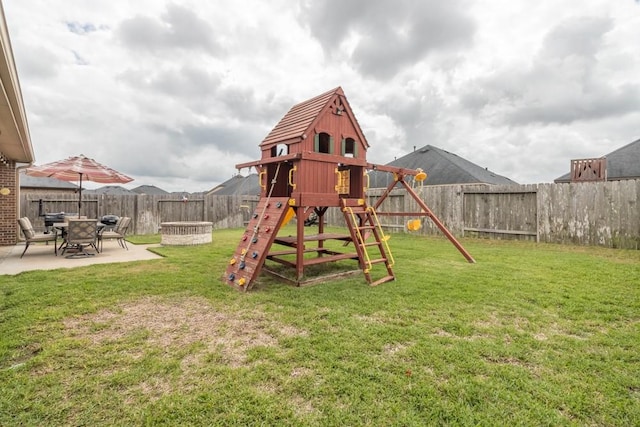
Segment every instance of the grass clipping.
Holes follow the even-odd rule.
[[[247,354],[251,349],[259,347],[277,347],[279,338],[306,335],[304,332],[278,322],[264,312],[254,309],[250,311],[218,311],[204,298],[181,298],[170,302],[156,298],[144,298],[137,301],[121,305],[115,308],[65,320],[64,323],[68,333],[74,338],[89,342],[96,346],[108,345],[119,342],[131,350],[131,357],[142,348],[133,342],[143,340],[147,350],[161,349],[164,354],[182,357],[183,369],[200,364],[204,356],[214,354],[219,356],[218,361],[237,368],[246,364]]]

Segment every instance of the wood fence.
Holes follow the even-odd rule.
[[[622,181],[502,186],[474,185],[425,186],[417,191],[429,207],[455,236],[471,236],[496,239],[516,239],[567,244],[596,245],[617,248],[640,249],[640,180],[626,180]],[[418,212],[417,204],[403,189],[392,190],[390,197],[379,207],[378,211],[397,212]],[[379,217],[389,231],[407,231],[406,220],[423,218],[423,227],[416,233],[425,234],[442,234],[427,217]],[[344,220],[340,211],[332,208],[327,217],[328,224],[342,224]],[[373,205],[382,193],[384,189],[369,189],[367,203]]]
[[[129,234],[153,234],[158,233],[162,222],[189,221],[212,221],[214,229],[241,227],[248,222],[259,198],[255,196],[205,196],[198,198],[183,200],[182,196],[150,195],[88,195],[83,195],[82,214],[90,218],[100,218],[105,215],[127,216],[132,218]],[[36,230],[44,230],[44,219],[42,213],[78,213],[78,197],[73,194],[48,194],[22,194],[20,202],[20,216],[29,216]]]
[[[541,242],[566,243],[636,249],[640,249],[640,179],[623,181],[502,186],[468,185],[426,186],[418,190],[419,195],[454,235],[504,239],[523,239]],[[247,224],[256,207],[258,198],[254,196],[204,196],[184,201],[178,196],[124,195],[88,195],[83,196],[83,215],[97,218],[109,214],[133,217],[131,234],[156,234],[162,222],[183,221],[210,221],[215,229],[242,227]],[[40,199],[45,212],[77,212],[77,195],[65,194],[22,194],[20,204],[21,216],[28,216],[37,228],[44,228],[44,222],[38,211]],[[380,206],[379,211],[396,212],[417,212],[419,206],[402,190],[398,189]],[[381,217],[382,222],[389,231],[406,231],[407,217]],[[336,208],[330,208],[327,214],[327,222],[332,225],[344,225],[342,213]],[[423,227],[416,233],[427,234],[441,234],[437,228],[427,217],[414,217],[423,219]],[[383,189],[369,189],[368,204],[373,205],[382,193]]]

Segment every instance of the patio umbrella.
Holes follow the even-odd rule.
[[[26,170],[27,175],[38,177],[50,177],[66,181],[74,181],[79,180],[78,216],[81,216],[82,200],[82,184],[83,180],[99,183],[127,183],[133,180],[133,179],[90,158],[80,155],[38,166],[31,167]]]

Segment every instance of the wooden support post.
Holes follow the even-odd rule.
[[[398,181],[397,179],[390,183],[383,193],[378,199],[373,207],[376,212],[382,203],[388,196],[392,190],[396,185],[397,185]],[[395,175],[394,178],[397,178],[397,175]],[[402,176],[400,179],[402,179],[403,180]]]
[[[301,281],[304,274],[304,251],[305,247],[304,242],[304,208],[300,206],[294,208],[296,216],[297,225],[297,229],[296,260],[296,277],[298,282]]]
[[[315,208],[314,210],[316,214],[318,217],[318,234],[322,235],[323,233],[324,235],[324,216],[326,212],[327,208],[328,207],[322,207],[320,208]],[[324,240],[318,240],[318,248],[321,249],[324,247]],[[322,256],[323,252],[322,251],[318,251],[318,256]]]

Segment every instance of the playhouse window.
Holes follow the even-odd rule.
[[[333,153],[333,138],[329,134],[324,132],[321,132],[315,135],[314,146],[315,151],[321,153],[325,153],[329,154]]]
[[[289,146],[285,144],[276,144],[278,145],[272,147],[270,152],[271,156],[271,157],[275,157],[282,156],[289,154]]]
[[[356,142],[353,138],[347,138],[342,140],[342,155],[346,157],[356,157],[357,155]]]

